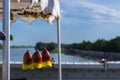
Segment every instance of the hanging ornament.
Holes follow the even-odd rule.
[[[0,40],[6,40],[6,36],[4,32],[0,31]]]
[[[50,58],[50,54],[48,50],[45,48],[44,49],[42,53],[42,55],[43,67],[50,66],[51,68],[52,64]]]
[[[31,64],[32,62],[32,56],[30,52],[29,51],[28,49],[27,52],[24,54],[22,67],[23,70],[32,69],[33,69]]]
[[[32,55],[32,65],[34,68],[38,68],[38,69],[42,68],[42,56],[39,50],[37,48],[36,52]]]

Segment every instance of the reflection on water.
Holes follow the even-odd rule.
[[[28,50],[31,52],[32,55],[35,51],[34,48],[12,48],[10,51],[10,60],[15,62],[18,61],[22,62],[24,53]],[[93,61],[91,60],[86,59],[76,56],[69,55],[61,54],[62,62],[82,62]],[[58,54],[53,53],[52,55],[51,53],[51,58],[55,58],[54,59],[57,63],[58,59]],[[2,59],[2,51],[0,48],[0,62]]]

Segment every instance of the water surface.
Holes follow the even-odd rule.
[[[29,50],[31,53],[32,55],[35,51],[35,49],[33,48],[11,48],[10,53],[10,61],[15,62],[19,61],[22,62],[23,61],[23,57],[26,51]],[[85,62],[92,61],[94,60],[90,60],[77,56],[75,56],[62,54],[61,55],[62,60],[61,58],[62,62]],[[56,53],[50,53],[52,59],[53,57],[56,62],[58,61],[58,54]],[[0,62],[2,59],[2,51],[0,48]]]

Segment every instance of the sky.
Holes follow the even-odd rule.
[[[84,40],[88,40],[92,42],[97,41],[95,40],[102,39],[109,40],[118,36],[120,36],[120,0],[60,0],[61,14],[61,23],[60,21],[61,29],[61,42],[66,44],[77,43],[81,42]],[[11,45],[30,45],[35,46],[36,43],[41,41],[42,42],[57,42],[57,27],[55,21],[52,25],[46,22],[39,19],[38,19],[31,24],[28,24],[27,22],[20,20],[22,19],[17,19],[16,22],[12,23],[11,26],[11,34],[13,35],[14,39],[15,40],[11,41]],[[0,26],[2,26],[2,24],[0,21]]]

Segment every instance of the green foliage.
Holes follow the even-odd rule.
[[[35,49],[37,49],[41,51],[46,47],[46,44],[42,42],[38,42],[37,44],[36,42]]]
[[[85,40],[79,45],[80,47],[79,48],[86,50],[90,50],[92,47],[92,43],[89,41],[85,41]]]
[[[56,43],[51,42],[50,44],[49,42],[46,48],[50,51],[52,51],[57,47]]]
[[[61,44],[62,48],[63,53],[64,52],[66,51],[77,50],[92,50],[101,51],[106,52],[104,51],[115,52],[120,52],[120,37],[116,37],[116,38],[109,40],[108,41],[103,39],[98,39],[98,40],[94,42],[86,41],[84,39],[84,41],[80,43],[66,44]],[[53,42],[49,43],[38,42],[35,47],[35,49],[43,50],[43,48],[47,48],[49,51],[53,52],[57,52],[57,44]]]
[[[56,53],[58,52],[58,48],[56,48],[51,52]],[[65,53],[65,49],[63,47],[61,50],[62,53]]]
[[[34,46],[29,46],[31,45],[27,46],[22,45],[24,46],[20,45],[22,46],[18,45],[20,46],[14,45],[10,46],[12,48],[34,48]]]
[[[103,39],[98,39],[97,41],[93,42],[93,43],[89,41],[85,41],[85,39],[83,42],[79,43],[74,43],[70,45],[67,47],[65,48],[68,50],[90,50],[103,51],[117,52],[120,52],[120,37],[117,37],[108,41]]]
[[[58,53],[58,48],[57,43],[52,42],[48,43],[41,42],[37,42],[35,46],[35,49],[39,49],[41,51],[45,48],[47,48],[48,51],[56,53],[57,51]],[[70,45],[67,44],[61,44],[61,48],[62,46],[61,51],[63,53],[64,53],[66,48]]]
[[[10,13],[10,19],[12,22],[14,18],[13,13]]]
[[[10,35],[10,40],[13,41],[13,37],[14,36]]]
[[[38,42],[37,44],[36,42],[35,49],[39,49],[41,52],[44,48],[48,48],[46,49],[51,52],[52,51],[57,47],[56,43],[53,42],[49,43]]]
[[[93,50],[105,51],[106,47],[106,43],[107,41],[103,39],[98,39],[97,41],[93,43]]]
[[[120,52],[120,37],[116,37],[115,39],[111,39],[108,45],[109,46],[109,50],[112,50],[112,52]]]

